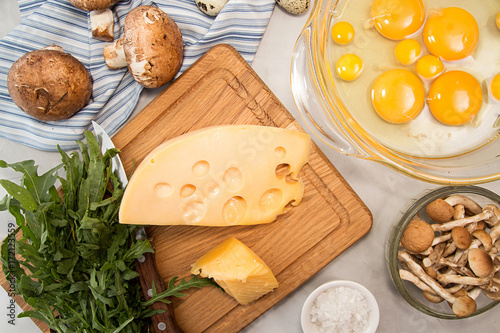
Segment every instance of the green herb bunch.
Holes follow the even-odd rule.
[[[15,279],[16,294],[20,294],[33,310],[23,312],[18,317],[32,317],[47,323],[50,328],[58,332],[139,332],[148,326],[150,316],[156,314],[141,300],[140,285],[137,280],[138,274],[135,270],[135,260],[147,252],[153,252],[149,240],[135,240],[136,226],[119,224],[118,219],[119,208],[124,189],[118,178],[111,171],[112,158],[120,152],[116,149],[109,149],[102,155],[98,142],[91,132],[85,132],[86,146],[82,141],[77,142],[80,148],[81,158],[78,152],[67,154],[58,147],[63,163],[42,175],[38,175],[38,168],[32,160],[9,164],[0,160],[0,168],[9,167],[23,174],[20,186],[8,180],[0,180],[0,184],[9,192],[0,203],[0,210],[7,210],[15,217],[17,228],[2,242],[1,259],[4,273],[9,281]],[[153,295],[156,301],[170,295],[181,296],[180,290],[192,287],[200,287],[214,283],[194,277],[189,281],[182,280],[176,287],[174,278],[169,282],[167,292]],[[64,178],[57,174],[62,167],[65,171]],[[60,183],[60,193],[56,187],[57,179]]]

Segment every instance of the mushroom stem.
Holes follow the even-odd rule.
[[[473,216],[467,217],[461,219],[443,223],[441,224],[433,224],[431,225],[434,231],[447,231],[451,230],[455,227],[460,226],[466,226],[470,224],[471,223],[473,223],[488,219],[494,215],[493,212],[487,210]]]
[[[399,259],[405,262],[412,272],[431,288],[431,289],[435,290],[433,291],[444,299],[453,304],[456,298],[449,293],[437,282],[428,275],[425,272],[421,266],[417,263],[414,260],[408,252],[404,251],[400,251],[398,254]]]
[[[465,209],[464,205],[460,204],[458,204],[453,207],[454,209],[453,220],[456,220],[461,219],[465,217]]]
[[[435,237],[432,243],[432,246],[435,246],[439,244],[447,241],[451,239],[451,233],[446,233]]]
[[[114,18],[113,13],[110,8],[103,10],[95,10],[91,11],[89,15],[92,35],[96,39],[108,42],[114,41]]]
[[[114,43],[106,45],[103,50],[103,55],[106,63],[109,68],[114,69],[118,69],[122,68],[127,67],[127,62],[124,51],[123,44],[123,39],[121,38],[115,41]]]
[[[452,195],[443,200],[453,206],[459,205],[463,205],[465,209],[469,210],[470,212],[474,214],[478,214],[482,212],[482,209],[480,205],[473,200],[466,196],[456,194],[458,195]]]
[[[463,265],[458,264],[452,261],[442,257],[442,258],[439,259],[437,263],[440,264],[445,265],[451,268],[451,269],[459,274],[466,276],[474,277],[474,275],[472,271]],[[441,274],[444,275],[449,275],[447,274]]]
[[[445,285],[452,283],[471,285],[475,286],[479,286],[487,284],[490,282],[490,278],[481,278],[468,276],[454,275],[442,274],[437,277],[437,280],[441,283]]]
[[[427,257],[422,260],[423,265],[427,267],[431,266],[439,260],[445,249],[447,244],[445,243],[438,243],[434,248],[433,252]]]
[[[403,269],[400,269],[399,272],[401,279],[404,280],[408,281],[412,283],[417,287],[423,291],[434,294],[436,294],[436,292],[414,274],[413,273]]]
[[[482,291],[483,290],[479,287],[476,287],[474,288],[469,291],[468,292],[469,296],[474,299],[477,299],[477,296],[478,298]]]

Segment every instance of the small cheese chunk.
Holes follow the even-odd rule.
[[[289,209],[288,203],[294,206],[299,204],[303,196],[304,186],[302,180],[296,176],[308,159],[311,142],[309,135],[303,132],[272,127],[249,125],[226,125],[210,127],[188,133],[163,143],[146,156],[132,176],[124,194],[120,208],[119,219],[121,223],[129,224],[221,226],[258,224],[271,222]]]
[[[269,267],[249,248],[244,244],[235,238],[232,237],[218,245],[203,256],[192,266],[191,273],[197,275],[214,279],[214,281],[239,303],[245,305],[257,299],[278,287],[278,282]]]

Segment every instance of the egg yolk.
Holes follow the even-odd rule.
[[[496,25],[499,30],[500,28],[500,13],[498,13],[496,17]]]
[[[343,21],[338,21],[332,28],[332,37],[333,39],[337,44],[344,45],[348,44],[353,40],[355,32],[353,27],[350,23]]]
[[[383,36],[392,40],[401,40],[415,33],[420,29],[424,22],[425,16],[425,10],[422,0],[373,0],[371,8],[371,16],[376,30]]]
[[[450,61],[459,60],[465,58],[473,53],[479,40],[479,30],[477,22],[471,14],[465,10],[457,7],[448,7],[437,11],[430,13],[423,30],[423,38],[426,46],[430,53],[444,60]]]
[[[395,54],[396,58],[401,64],[406,65],[410,65],[414,63],[418,58],[421,54],[421,48],[419,44],[416,40],[412,39],[408,39],[401,41],[396,45],[395,50]]]
[[[380,117],[388,122],[398,124],[406,123],[417,117],[423,108],[425,101],[425,92],[424,87],[420,79],[408,70],[400,69],[394,69],[381,74],[375,81],[372,87],[371,96],[372,104],[376,112]]]
[[[495,75],[491,82],[490,86],[491,92],[494,98],[500,101],[500,74],[496,74],[498,75]]]
[[[357,79],[360,75],[362,71],[363,67],[363,63],[360,57],[354,54],[346,54],[341,56],[337,62],[336,66],[336,70],[339,77],[347,81],[351,81]]]
[[[431,112],[437,120],[446,125],[462,125],[472,120],[479,111],[481,107],[483,99],[481,85],[472,75],[463,71],[455,70],[440,75],[432,84],[429,90],[427,101]]]
[[[425,78],[429,79],[433,78],[441,73],[444,69],[444,65],[440,59],[432,55],[427,55],[418,59],[416,66],[416,70],[419,75]]]

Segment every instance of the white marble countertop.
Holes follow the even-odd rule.
[[[373,227],[367,235],[356,243],[299,288],[243,330],[248,333],[259,332],[286,333],[301,332],[300,321],[301,307],[309,293],[319,285],[331,280],[350,280],[360,283],[369,289],[377,299],[380,309],[380,320],[378,332],[491,332],[500,326],[499,307],[485,314],[462,321],[439,320],[425,315],[414,309],[399,295],[391,282],[385,262],[385,241],[391,225],[407,204],[425,191],[437,186],[408,178],[380,164],[344,155],[320,145],[323,151],[372,212],[373,218]],[[300,118],[290,90],[290,62],[295,42],[307,19],[310,9],[306,14],[295,16],[287,13],[277,6],[273,14],[252,66],[262,79],[280,100],[296,118]],[[46,171],[60,162],[59,154],[38,151],[0,138],[0,158],[12,162],[33,158],[40,166],[40,171]],[[9,298],[2,288],[0,292],[0,332],[41,332],[29,319],[15,319],[15,325],[8,324]],[[21,21],[16,0],[0,0],[0,38]],[[143,91],[136,111],[141,110],[160,90]],[[4,213],[0,218],[0,236],[3,240],[7,233],[7,223],[11,217]],[[16,180],[17,175],[5,169],[0,169],[0,178]],[[500,193],[500,181],[480,185]],[[6,192],[0,188],[0,197]]]

